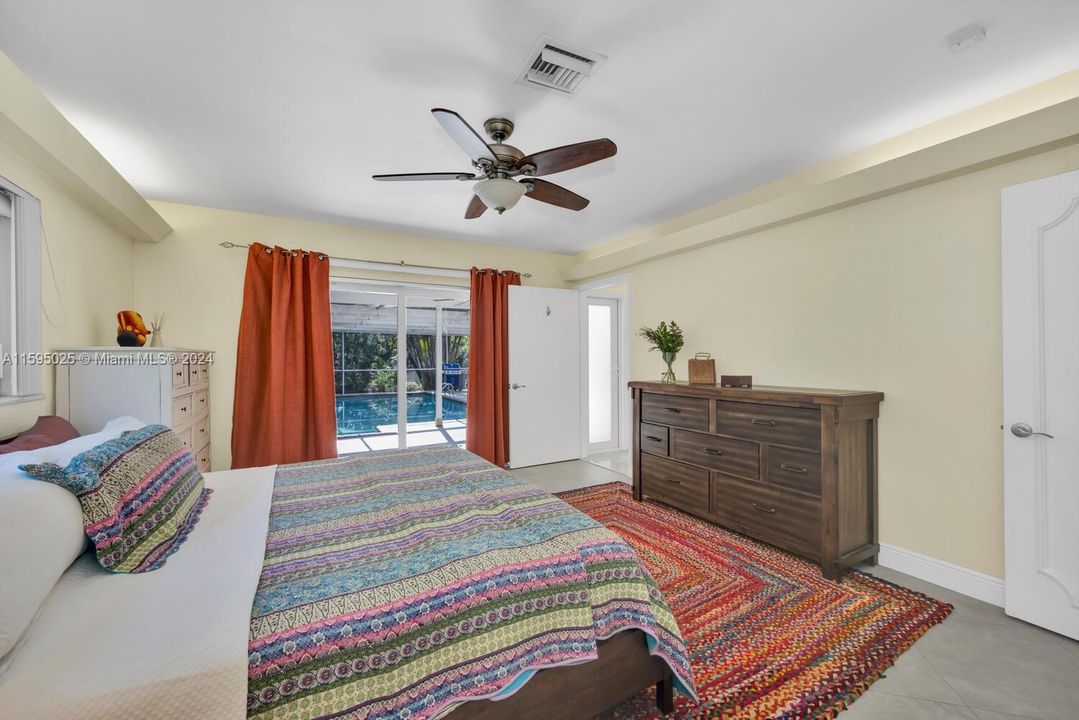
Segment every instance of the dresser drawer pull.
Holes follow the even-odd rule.
[[[180,412],[183,413],[183,412],[187,412],[188,408],[185,406],[181,406],[180,408]]]
[[[755,425],[771,427],[776,427],[777,425],[776,421],[770,420],[752,419],[751,423]]]
[[[776,509],[771,507],[767,507],[760,505],[757,503],[752,503],[752,507],[756,510],[763,513],[772,514],[776,514]]]
[[[667,412],[674,413],[681,413],[682,410],[680,408],[670,407],[666,407],[663,409]]]
[[[681,480],[672,477],[668,475],[661,476],[663,480],[668,481],[674,484],[681,484]]]
[[[808,474],[808,469],[804,467],[797,466],[788,464],[780,464],[779,468],[784,471],[792,473],[801,474]]]
[[[660,437],[651,435],[647,435],[645,439],[656,442],[661,442],[662,440]]]
[[[712,455],[718,456],[722,456],[724,453],[724,451],[716,448],[704,447],[706,448],[702,448],[702,452]]]

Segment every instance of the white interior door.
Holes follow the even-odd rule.
[[[1002,288],[1003,312],[1006,613],[1079,640],[1079,392],[1079,170],[1011,187],[1002,191]]]
[[[509,466],[515,468],[580,458],[581,447],[580,298],[576,290],[512,286],[508,289],[509,325],[508,333],[510,390],[509,395]]]

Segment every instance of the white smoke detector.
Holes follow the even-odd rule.
[[[607,59],[605,55],[543,36],[514,80],[517,84],[571,96],[580,88],[583,83],[600,64]]]

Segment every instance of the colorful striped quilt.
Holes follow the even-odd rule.
[[[616,535],[568,505],[468,452],[450,446],[381,452],[277,468],[264,566],[253,605],[250,633],[248,717],[264,719],[363,718],[438,718],[466,700],[501,697],[516,691],[537,669],[585,662],[596,657],[597,641],[632,628],[646,631],[652,653],[668,663],[682,692],[693,693],[691,672],[677,624],[656,585],[631,548]]]

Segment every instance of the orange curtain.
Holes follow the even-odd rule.
[[[329,260],[319,253],[290,250],[253,243],[249,249],[238,340],[232,438],[232,468],[242,468],[336,457],[336,423],[329,284]]]
[[[470,337],[468,395],[466,414],[466,449],[499,466],[505,465],[508,457],[508,286],[520,284],[520,274],[512,271],[501,272],[493,269],[478,269],[473,266],[471,270]]]

